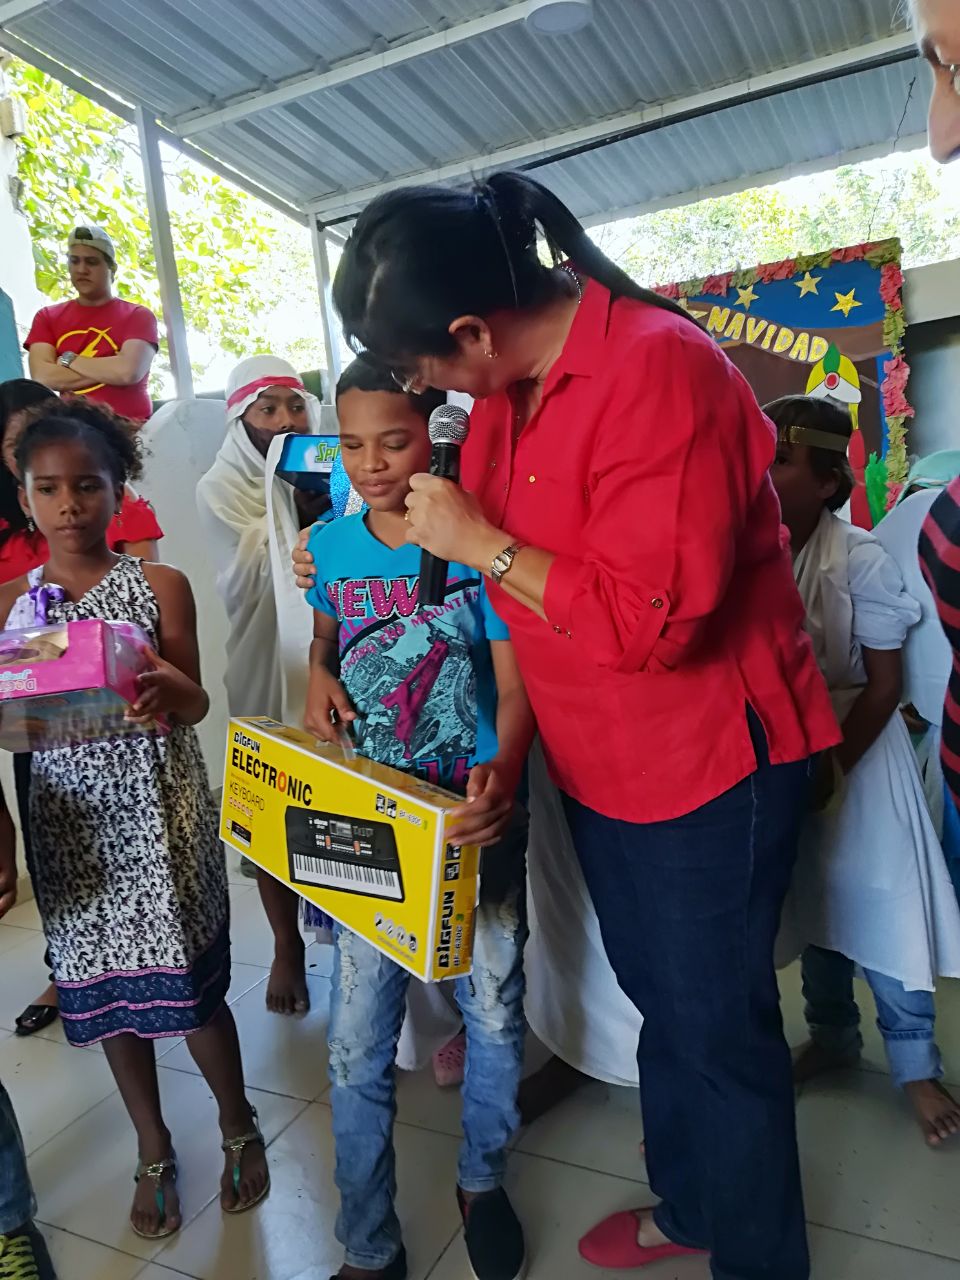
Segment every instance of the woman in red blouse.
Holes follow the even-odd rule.
[[[719,348],[678,305],[638,287],[594,246],[571,213],[548,190],[519,174],[500,174],[470,191],[410,187],[379,198],[362,213],[342,255],[333,293],[348,339],[386,361],[405,390],[436,386],[477,398],[463,460],[464,488],[429,476],[416,477],[409,503],[410,541],[488,575],[492,603],[507,621],[617,979],[645,1018],[638,1052],[649,1177],[660,1204],[610,1218],[583,1238],[582,1255],[601,1266],[629,1268],[691,1250],[711,1252],[715,1280],[806,1280],[809,1269],[796,1147],[793,1092],[773,964],[773,946],[807,796],[810,757],[839,740],[835,720],[808,642],[769,473],[776,437],[745,381]],[[538,230],[552,253],[552,267],[538,257]]]
[[[37,530],[30,528],[19,501],[20,482],[15,459],[16,447],[32,411],[58,398],[46,386],[29,379],[13,379],[0,384],[0,584],[12,581],[44,563],[48,559],[47,541]],[[163,535],[151,506],[128,487],[120,510],[110,526],[109,537],[112,549],[151,561],[158,561],[157,544]],[[29,1005],[16,1020],[18,1036],[32,1035],[50,1025],[57,1017],[56,988],[51,983],[36,1002]],[[29,754],[20,754],[13,757],[18,806],[27,862],[30,858],[28,821]],[[105,405],[93,405],[82,399],[67,397],[78,415],[111,413]]]

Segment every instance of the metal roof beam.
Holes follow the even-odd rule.
[[[192,137],[203,131],[240,120],[272,107],[285,105],[317,92],[342,85],[367,75],[402,64],[439,49],[444,49],[524,20],[536,7],[539,0],[522,0],[500,10],[415,40],[398,44],[382,52],[365,55],[335,64],[327,70],[291,78],[268,90],[258,90],[216,107],[187,112],[170,122],[170,127],[182,137]]]
[[[25,17],[31,13],[45,6],[50,0],[0,0],[0,26],[4,23]]]
[[[131,125],[136,123],[135,107],[125,102],[46,55],[5,30],[0,30],[0,50],[5,50],[100,105]],[[159,123],[157,129],[160,139],[184,155],[202,165],[302,225],[309,225],[310,219],[305,212],[264,188],[209,154],[185,141]]]
[[[489,152],[461,159],[433,169],[410,173],[392,180],[305,202],[305,207],[326,223],[348,219],[373,198],[398,186],[450,181],[470,174],[505,167],[537,167],[573,154],[745,103],[861,71],[906,60],[916,54],[916,44],[910,32],[901,34],[683,98],[612,116],[537,139],[529,140]]]

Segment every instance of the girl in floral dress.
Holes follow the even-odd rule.
[[[230,975],[227,881],[211,794],[194,728],[207,712],[208,699],[200,684],[194,601],[185,577],[176,570],[110,551],[107,530],[122,500],[125,484],[140,469],[136,443],[106,416],[97,428],[65,407],[42,415],[28,427],[17,449],[23,507],[50,544],[48,565],[0,589],[0,620],[7,628],[88,619],[135,623],[148,635],[152,669],[140,677],[139,699],[127,714],[142,731],[33,753],[30,805],[36,896],[48,944],[67,1038],[74,1045],[102,1044],[138,1137],[137,1185],[131,1215],[133,1231],[150,1239],[170,1235],[181,1226],[174,1148],[160,1108],[153,1040],[183,1035],[217,1102],[226,1158],[220,1200],[225,1211],[240,1212],[263,1199],[269,1185],[263,1140],[246,1096],[235,1024],[225,999]],[[170,732],[162,735],[154,726],[158,715],[170,722]]]

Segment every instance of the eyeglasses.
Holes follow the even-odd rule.
[[[409,395],[422,395],[426,389],[426,383],[419,373],[407,374],[391,369],[391,376],[403,393]]]

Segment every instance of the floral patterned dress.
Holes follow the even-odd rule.
[[[194,729],[177,724],[167,735],[148,732],[33,753],[30,816],[36,898],[48,943],[65,1031],[70,1043],[84,1045],[125,1032],[148,1038],[185,1035],[204,1026],[223,1005],[230,979],[228,890],[223,851],[218,835],[216,809]],[[7,627],[90,619],[133,622],[157,645],[159,606],[139,561],[124,555],[107,575],[78,602],[64,601],[62,590],[42,583],[42,568],[29,575],[30,590],[15,603]]]

